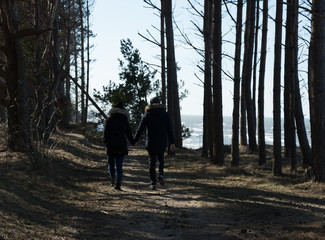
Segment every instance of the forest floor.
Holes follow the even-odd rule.
[[[231,155],[225,155],[225,167],[217,167],[204,158],[199,157],[201,152],[187,149],[177,150],[176,156],[166,156],[165,172],[166,176],[166,186],[154,191],[149,189],[149,179],[147,153],[142,146],[132,147],[124,163],[124,177],[121,191],[114,190],[110,185],[104,147],[100,134],[93,129],[82,129],[75,127],[67,131],[59,131],[52,136],[52,143],[50,148],[37,147],[47,160],[48,167],[42,170],[33,170],[30,160],[23,154],[6,151],[3,138],[0,139],[0,239],[168,239],[232,239],[325,239],[325,185],[305,180],[301,163],[295,175],[290,173],[289,163],[284,159],[282,177],[272,177],[271,146],[267,150],[268,163],[262,167],[258,166],[258,157],[244,148],[241,149],[241,161],[239,169],[230,167]],[[42,154],[34,154],[40,158]]]

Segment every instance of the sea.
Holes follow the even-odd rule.
[[[183,141],[183,146],[187,148],[194,149],[198,149],[202,147],[203,129],[203,116],[195,115],[182,115],[182,124],[189,128],[191,132],[191,136]],[[232,139],[232,117],[228,116],[223,116],[224,145],[231,145]],[[265,126],[265,141],[268,146],[273,144],[273,118],[265,118],[264,122]],[[311,145],[310,124],[309,119],[306,119],[305,122],[308,139]],[[281,134],[282,136],[281,142],[283,147],[284,143],[284,139],[283,118],[281,122],[282,126]],[[299,145],[298,137],[296,135],[297,145],[298,147]],[[256,139],[258,140],[257,134]]]
[[[203,141],[202,142],[203,136],[203,116],[197,115],[181,115],[182,124],[186,127],[188,127],[191,133],[191,136],[183,141],[183,147],[191,149],[198,149],[202,147]],[[232,117],[228,116],[224,116],[223,119],[224,145],[231,145],[232,139]],[[273,145],[273,118],[265,118],[264,122],[265,128],[265,141],[267,145]],[[309,119],[305,119],[305,123],[309,144],[311,144],[311,140],[310,125]],[[282,126],[281,135],[281,143],[284,147],[284,139],[283,118],[281,121]],[[99,131],[103,131],[104,127],[101,125],[99,125],[98,128]],[[299,141],[296,135],[296,143],[299,147]],[[258,137],[256,134],[256,138],[258,142]]]

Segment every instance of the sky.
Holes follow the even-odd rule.
[[[160,65],[159,59],[160,49],[156,46],[142,38],[139,33],[148,37],[147,30],[159,39],[158,31],[155,28],[159,29],[160,21],[156,11],[151,8],[141,0],[95,0],[95,4],[92,12],[91,21],[91,29],[97,36],[91,40],[94,47],[91,53],[91,58],[96,60],[91,64],[90,75],[90,89],[102,90],[102,86],[107,86],[110,79],[119,83],[118,68],[118,58],[123,59],[120,49],[120,40],[130,38],[135,48],[139,49],[140,55],[144,62]],[[189,91],[189,96],[181,101],[181,115],[203,115],[203,90],[202,85],[198,77],[202,79],[203,77],[197,66],[200,57],[196,52],[183,42],[182,38],[177,30],[174,30],[176,48],[175,46],[176,61],[181,68],[177,74],[178,80],[183,80],[185,84],[184,88]],[[179,26],[193,41],[198,47],[204,48],[194,30],[194,26],[191,21],[201,25],[200,18],[196,17],[189,13],[188,8],[187,0],[173,1],[174,9],[174,18]],[[273,102],[272,98],[273,84],[273,69],[272,54],[274,46],[272,42],[274,35],[272,34],[273,22],[269,20],[268,51],[268,56],[266,64],[265,95],[265,117],[272,117],[273,113]],[[226,76],[223,82],[223,116],[231,116],[233,107],[233,83]],[[232,61],[223,61],[223,67],[231,76],[233,72]],[[230,37],[229,30],[233,24],[229,22],[224,22],[224,28],[223,33],[227,33]],[[223,44],[223,53],[234,55],[234,51]],[[306,109],[307,102],[307,98],[303,102]],[[159,72],[155,78],[160,79]]]

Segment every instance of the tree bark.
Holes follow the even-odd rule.
[[[74,49],[74,73],[75,71],[74,79],[76,84],[75,85],[75,122],[78,122],[79,120],[79,96],[78,87],[77,87],[79,75],[78,72],[78,55],[77,44],[78,46],[77,37],[77,30],[75,25],[73,32],[73,39]],[[73,2],[73,4],[72,11],[75,12],[75,0]]]
[[[299,140],[300,150],[302,154],[303,158],[303,166],[307,168],[307,167],[312,165],[312,157],[311,150],[308,139],[306,131],[305,122],[303,111],[302,107],[300,90],[298,78],[295,78],[296,82],[295,86],[296,88],[296,108],[295,115],[297,130],[298,138]]]
[[[284,79],[285,83],[284,96],[284,114],[285,118],[284,120],[285,142],[285,155],[290,158],[291,164],[291,171],[296,170],[297,161],[296,156],[296,142],[295,119],[295,89],[296,78],[298,77],[297,56],[298,32],[298,12],[296,7],[297,3],[295,0],[288,1],[287,10],[286,38],[285,51],[285,75]]]
[[[212,60],[211,57],[212,29],[212,0],[205,0],[204,7],[204,35],[205,53],[205,57],[204,62],[205,60],[204,79],[204,101],[203,106],[204,110],[203,115],[203,139],[202,156],[207,157],[212,154],[213,150],[213,142],[212,135],[211,131],[213,122],[211,117],[212,107],[211,79],[211,69],[212,65],[211,64]]]
[[[238,0],[237,5],[237,11],[236,34],[235,56],[234,71],[234,97],[233,101],[234,109],[233,107],[232,139],[231,154],[232,152],[232,161],[231,166],[239,166],[240,157],[239,154],[239,112],[240,90],[240,80],[241,50],[242,20],[243,2],[242,0]]]
[[[42,141],[46,127],[45,114],[44,115],[45,93],[45,87],[44,78],[42,77],[41,70],[41,60],[42,62],[41,53],[41,37],[37,35],[36,46],[36,51],[35,60],[36,64],[37,80],[36,101],[37,101],[36,116],[34,127],[33,131],[37,131],[36,137],[37,135],[38,140]],[[35,1],[35,27],[38,31],[40,30],[41,18],[41,10],[42,12],[40,0],[36,0],[38,1]]]
[[[31,149],[30,127],[29,114],[29,107],[27,85],[25,74],[26,69],[25,64],[25,57],[23,49],[21,45],[20,39],[15,37],[15,35],[18,31],[18,24],[16,12],[16,3],[12,0],[3,0],[0,5],[1,9],[2,30],[5,37],[4,47],[2,48],[7,60],[7,67],[4,72],[5,79],[6,79],[8,94],[8,103],[7,107],[8,119],[8,126],[9,130],[8,135],[8,148],[14,151],[26,151]]]
[[[177,74],[175,54],[174,36],[173,32],[172,9],[172,0],[167,0],[165,6],[166,14],[165,18],[166,24],[167,51],[167,86],[168,94],[167,92],[168,98],[168,111],[173,125],[175,136],[175,145],[178,149],[182,147],[182,132],[180,111],[179,98],[177,78]]]
[[[261,51],[260,72],[259,76],[258,99],[258,143],[259,161],[259,165],[266,163],[265,137],[264,114],[264,93],[265,71],[266,60],[267,48],[267,40],[268,18],[268,0],[263,0],[263,17],[262,36]]]
[[[86,91],[89,95],[89,90],[90,72],[90,29],[89,14],[90,16],[89,7],[89,0],[87,0],[86,3],[86,12],[87,10],[86,17],[87,27],[86,25],[87,32],[86,30],[87,45],[86,49],[87,51],[86,72]],[[85,106],[84,121],[87,122],[88,116],[88,107],[89,102],[87,97],[85,100]]]
[[[43,141],[47,143],[52,132],[56,130],[56,116],[54,103],[55,101],[55,93],[59,86],[60,81],[59,60],[59,40],[58,23],[58,19],[57,6],[54,11],[55,11],[53,25],[53,29],[51,34],[51,38],[52,46],[51,46],[50,67],[51,83],[47,91],[48,91],[46,100],[45,104],[46,124],[47,126],[45,130]]]
[[[161,23],[160,35],[161,39],[161,47],[160,45],[161,51],[161,90],[161,98],[162,104],[166,105],[166,70],[165,47],[165,15],[164,4],[164,0],[161,0]]]
[[[311,34],[310,53],[311,65],[310,94],[310,107],[311,127],[313,171],[315,174],[315,180],[319,182],[325,182],[325,106],[325,70],[319,66],[325,66],[325,18],[320,16],[325,16],[325,0],[312,0],[312,15]]]
[[[81,85],[84,90],[85,88],[85,69],[84,58],[85,60],[84,53],[84,21],[83,6],[83,2],[80,0],[78,2],[79,6],[80,22],[80,36],[81,50],[80,48],[81,56]],[[81,121],[82,123],[86,123],[86,118],[85,99],[85,95],[82,91],[81,96]]]
[[[273,106],[273,133],[274,131],[273,138],[274,142],[273,145],[273,173],[276,177],[282,175],[282,168],[281,145],[281,106],[280,102],[281,94],[281,50],[282,28],[282,22],[283,0],[277,0],[276,5],[275,35],[274,56],[274,71]]]
[[[222,80],[221,76],[222,70],[222,53],[221,49],[222,43],[222,0],[215,0],[214,3],[214,17],[213,40],[213,87],[213,117],[214,125],[212,129],[213,133],[213,153],[212,162],[218,165],[224,165],[224,153],[223,130],[222,97]]]
[[[251,88],[252,66],[253,51],[254,41],[254,37],[255,15],[255,1],[247,1],[247,8],[245,34],[245,47],[242,79],[243,77],[243,83],[245,86],[245,98],[247,113],[248,132],[249,138],[249,146],[250,150],[255,151],[257,150],[256,139],[256,119],[253,107],[251,96]]]
[[[258,47],[258,38],[259,26],[260,8],[260,1],[256,1],[256,17],[254,41],[254,50],[253,69],[253,74],[252,81],[253,79],[252,96],[252,102],[254,114],[255,117],[256,115],[256,98],[257,72],[257,65]],[[256,118],[255,120],[255,126],[256,124]],[[255,127],[256,129],[256,126]]]

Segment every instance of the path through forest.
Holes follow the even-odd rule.
[[[24,156],[6,152],[0,154],[5,161],[1,161],[0,184],[0,239],[208,239],[325,239],[325,185],[303,181],[302,170],[293,176],[288,174],[281,178],[272,177],[270,164],[258,168],[256,158],[242,149],[242,166],[237,169],[229,168],[229,157],[226,157],[226,166],[221,168],[210,164],[208,160],[201,158],[198,152],[190,150],[178,150],[175,157],[166,156],[166,186],[154,191],[149,189],[149,179],[147,153],[142,146],[130,149],[129,156],[125,158],[122,191],[114,190],[109,184],[104,146],[95,133],[58,132],[53,137],[53,149],[48,153],[52,156],[51,167],[44,176],[24,166]]]

